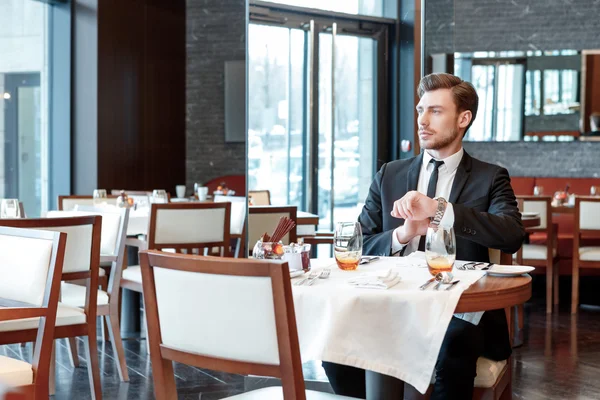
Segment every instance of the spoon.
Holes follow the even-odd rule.
[[[440,286],[443,284],[447,284],[451,283],[453,279],[453,275],[450,273],[443,274],[439,272],[436,276],[436,281],[438,282],[434,288],[434,290],[439,290]]]

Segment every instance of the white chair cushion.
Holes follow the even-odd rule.
[[[129,266],[125,269],[123,270],[122,275],[122,279],[124,279],[140,283],[141,284],[142,282],[141,267],[138,265],[134,266]]]
[[[226,399],[247,400],[270,400],[272,399],[283,400],[283,392],[282,387],[278,386],[272,387],[259,389],[226,398]],[[340,400],[347,399],[355,399],[355,398],[310,390],[306,390],[306,400],[332,400],[336,399]]]
[[[59,303],[57,314],[56,326],[61,326],[76,325],[86,323],[86,316],[83,309],[66,305],[61,303]],[[37,318],[30,318],[0,322],[0,332],[34,329],[38,329],[39,325],[39,319]]]
[[[506,360],[499,361],[495,361],[482,357],[480,357],[477,362],[477,369],[476,371],[477,375],[474,382],[474,387],[485,388],[489,388],[493,386],[496,382],[499,376],[507,362]],[[431,381],[432,385],[435,381],[435,372]]]
[[[99,277],[103,277],[106,276],[106,270],[103,268],[99,268]],[[102,264],[101,262],[101,265],[102,266],[105,266],[103,265]]]
[[[546,260],[547,256],[547,248],[545,245],[541,245],[523,244],[523,259],[542,260]],[[556,257],[557,252],[555,247],[552,251],[553,257]]]
[[[589,261],[600,261],[600,247],[595,246],[592,246],[588,247],[580,247],[579,250],[580,260]]]
[[[85,306],[86,294],[86,287],[84,286],[74,284],[65,282],[61,282],[61,303],[74,307],[82,308]],[[102,290],[98,290],[97,299],[97,305],[104,305],[108,304],[109,298],[107,293]]]
[[[3,356],[0,356],[0,383],[10,387],[29,385],[33,383],[33,372],[31,364],[23,361]]]
[[[48,240],[2,235],[0,239],[0,297],[32,304],[38,306],[42,305],[52,250],[52,241]]]

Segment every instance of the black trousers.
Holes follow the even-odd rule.
[[[472,398],[477,359],[484,354],[484,333],[483,326],[485,318],[485,313],[479,325],[475,325],[457,318],[453,317],[450,323],[443,341],[435,368],[435,375],[436,379],[431,400],[468,400]],[[365,399],[366,396],[365,370],[353,367],[327,362],[323,362],[323,367],[333,389],[336,394]]]

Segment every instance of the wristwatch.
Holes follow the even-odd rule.
[[[430,225],[434,227],[438,227],[444,215],[447,203],[446,199],[442,197],[438,197],[436,200],[438,201],[438,205],[434,217],[430,217]]]

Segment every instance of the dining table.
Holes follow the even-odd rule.
[[[295,285],[303,276],[291,279],[302,361],[320,360],[367,369],[367,379],[393,378],[411,385],[423,394],[429,385],[444,335],[452,316],[458,313],[476,312],[510,308],[525,303],[531,296],[531,277],[525,273],[512,276],[495,276],[487,271],[461,271],[454,269],[454,279],[460,281],[449,290],[443,290],[448,285],[442,285],[442,290],[434,290],[433,286],[421,291],[418,287],[431,278],[422,253],[412,257],[382,257],[368,264],[360,265],[356,271],[343,271],[338,268],[333,258],[311,259],[312,271],[330,270],[329,277],[325,279],[317,279],[311,286]],[[364,279],[387,276],[390,272],[398,274],[398,282],[386,289],[365,288],[352,283],[357,278]],[[380,398],[367,392],[367,399]]]

